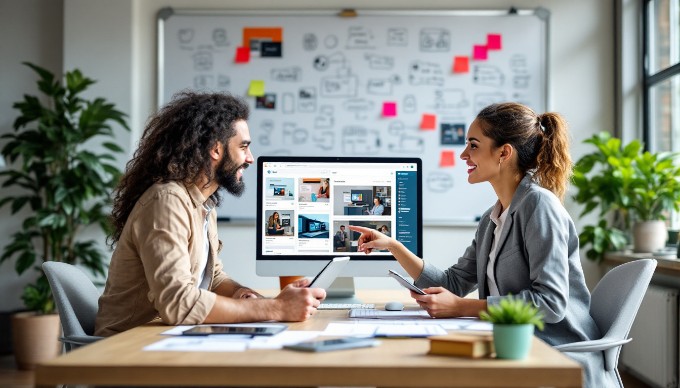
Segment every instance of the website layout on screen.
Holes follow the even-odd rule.
[[[417,213],[418,209],[417,170],[416,163],[337,163],[315,162],[264,162],[262,174],[262,223],[260,227],[263,255],[322,255],[337,256],[339,252],[345,255],[358,255],[358,239],[360,234],[349,230],[348,225],[364,226],[394,237],[415,253],[417,249]],[[370,255],[391,255],[386,251],[374,251]]]

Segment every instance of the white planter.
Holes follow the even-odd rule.
[[[664,248],[667,238],[667,229],[665,221],[652,221],[636,222],[633,226],[633,246],[634,252],[655,252]]]

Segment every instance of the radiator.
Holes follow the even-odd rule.
[[[653,386],[667,388],[674,388],[678,386],[678,290],[650,285],[647,291],[630,332],[631,342],[623,346],[619,366],[637,377]]]

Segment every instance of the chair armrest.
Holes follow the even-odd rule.
[[[565,344],[554,346],[554,348],[563,352],[590,352],[606,350],[615,347],[623,345],[631,341],[631,338],[619,340],[614,340],[603,338],[603,339],[583,341]]]
[[[89,335],[79,336],[76,335],[72,336],[59,338],[62,342],[74,345],[86,345],[95,342],[104,338],[105,337],[93,336],[87,336]]]

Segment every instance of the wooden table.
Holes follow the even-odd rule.
[[[581,387],[581,366],[535,337],[528,359],[520,361],[488,359],[472,359],[426,355],[429,345],[427,339],[384,339],[379,347],[316,354],[281,350],[249,350],[245,352],[147,352],[141,348],[165,337],[158,334],[167,330],[166,325],[148,324],[81,348],[38,366],[35,375],[36,386],[53,386],[59,384],[123,385],[142,386],[158,385],[175,386],[309,387],[316,386],[432,387]],[[347,320],[347,311],[321,310],[307,322],[290,324],[289,330],[323,330],[329,322]],[[357,295],[365,301],[410,300],[406,291],[364,291]],[[418,307],[411,302],[408,308]]]

